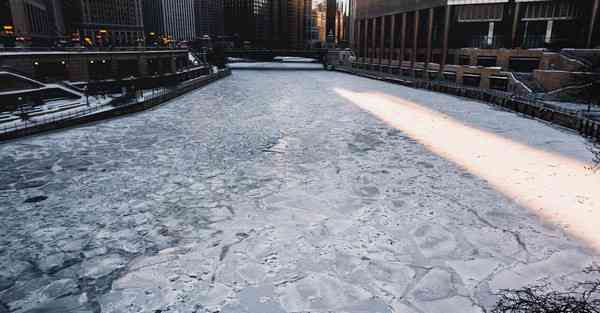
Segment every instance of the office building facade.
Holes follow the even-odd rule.
[[[143,30],[142,0],[64,0],[64,12],[67,29],[73,40],[78,41],[85,45],[106,46],[133,46],[141,43],[144,37]]]
[[[194,4],[194,0],[143,0],[144,24],[144,29],[147,36],[151,35],[161,36],[167,42],[191,41],[196,38],[196,28]]]
[[[65,30],[62,13],[62,3],[58,0],[0,0],[0,41],[3,46],[12,46],[16,45],[31,46],[50,46],[55,44],[58,39],[62,38],[65,34]]]
[[[245,44],[258,47],[291,48],[297,49],[306,47],[310,40],[312,0],[225,0],[225,34],[232,36],[237,36],[241,44]]]
[[[354,48],[363,59],[379,60],[384,59],[409,61],[413,64],[424,61],[425,67],[431,63],[441,65],[440,70],[451,60],[455,61],[460,58],[456,54],[449,58],[448,51],[466,48],[492,49],[573,48],[589,48],[600,44],[597,25],[599,0],[457,0],[387,1],[365,0],[355,2],[354,30],[352,39]],[[467,60],[458,62],[467,64]]]
[[[196,37],[202,37],[206,35],[212,37],[219,36],[224,34],[224,0],[194,0],[195,24]]]

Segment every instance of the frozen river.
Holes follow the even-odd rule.
[[[585,140],[576,134],[476,102],[332,72],[318,71],[256,71],[246,64],[233,75],[150,111],[95,124],[0,144],[0,313],[172,312],[275,313],[292,312],[415,313],[482,312],[495,304],[494,291],[543,282],[565,285],[599,257],[600,237],[600,176],[587,169],[593,157]]]

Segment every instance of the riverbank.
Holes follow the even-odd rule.
[[[71,127],[142,111],[152,108],[222,78],[229,76],[231,72],[228,68],[220,71],[186,81],[183,82],[171,89],[163,89],[159,94],[150,93],[146,98],[144,95],[130,99],[123,97],[116,98],[101,106],[89,107],[87,109],[52,117],[38,123],[28,123],[21,127],[16,127],[0,133],[0,141],[10,140],[49,131]]]
[[[503,108],[535,118],[550,122],[576,131],[586,137],[589,137],[595,140],[600,140],[600,122],[587,117],[582,113],[566,109],[558,105],[533,99],[519,98],[508,92],[470,87],[441,81],[422,80],[411,77],[401,76],[380,72],[337,66],[335,70],[341,72],[386,82],[420,89],[424,89],[482,101],[503,107]]]

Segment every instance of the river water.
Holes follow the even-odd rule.
[[[319,65],[239,64],[231,76],[147,112],[0,144],[0,312],[460,312],[480,312],[493,306],[496,290],[542,282],[564,285],[598,257],[598,229],[593,210],[600,202],[589,190],[598,190],[598,175],[586,169],[593,157],[585,140],[570,132],[472,101],[321,70]],[[580,182],[588,187],[568,189]]]

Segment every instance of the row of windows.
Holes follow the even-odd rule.
[[[104,0],[100,1],[96,0],[84,0],[83,2],[84,20],[88,23],[117,24],[115,25],[142,25],[141,6],[141,0]]]

